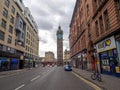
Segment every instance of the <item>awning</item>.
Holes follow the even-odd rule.
[[[18,62],[19,64],[19,60],[17,59],[11,59],[11,63],[17,64]]]
[[[7,58],[0,58],[1,62],[7,62]]]

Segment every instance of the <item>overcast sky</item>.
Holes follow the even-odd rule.
[[[63,45],[64,50],[69,48],[69,38],[68,40],[69,32],[69,26],[71,19],[72,15],[76,0],[23,0],[25,5],[26,6],[30,9],[31,13],[34,18],[34,19],[38,26],[40,40],[39,47],[39,53],[40,57],[44,57],[45,53],[45,52],[50,51],[54,52],[56,58],[57,49],[56,36],[56,32],[58,28],[59,24],[60,25],[64,33],[63,39],[64,38],[63,44],[64,46]]]

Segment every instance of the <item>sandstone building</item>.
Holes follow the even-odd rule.
[[[15,69],[27,67],[28,65],[28,63],[32,65],[33,61],[37,60],[38,58],[39,43],[38,30],[37,25],[34,20],[34,19],[31,14],[28,8],[26,7],[25,6],[22,0],[0,0],[0,69],[3,70]]]

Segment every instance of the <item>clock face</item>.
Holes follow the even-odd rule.
[[[58,39],[62,39],[62,34],[58,34],[57,38],[58,36]]]

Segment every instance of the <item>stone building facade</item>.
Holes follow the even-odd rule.
[[[0,70],[6,70],[17,69],[27,67],[33,64],[34,61],[38,59],[39,41],[37,25],[34,20],[28,8],[26,7],[25,6],[22,0],[0,0]]]
[[[49,51],[50,52],[45,52],[45,62],[55,62],[55,58],[54,53]]]
[[[63,59],[64,64],[69,64],[70,62],[70,51],[66,49],[65,48],[64,55],[64,61]]]
[[[94,70],[98,70],[102,73],[118,76],[119,76],[120,70],[120,34],[119,36],[120,30],[120,0],[77,0],[76,3],[74,10],[73,15],[70,26],[70,37],[69,35],[71,53],[71,57],[73,60],[73,64],[77,67],[79,67],[83,69]]]

